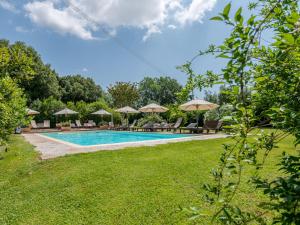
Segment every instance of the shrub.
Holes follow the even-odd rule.
[[[10,135],[14,132],[15,128],[27,122],[26,119],[26,100],[23,96],[21,89],[17,87],[17,86],[11,78],[7,77],[2,77],[4,78],[0,78],[0,146],[6,144],[8,140]]]
[[[231,116],[233,111],[233,106],[228,104],[225,104],[220,107],[206,112],[204,115],[205,121],[216,120],[221,120],[225,117],[227,116]]]
[[[160,123],[164,121],[162,117],[160,115],[156,114],[150,114],[146,115],[142,118],[138,120],[138,126],[142,126],[149,122]]]

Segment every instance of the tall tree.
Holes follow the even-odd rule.
[[[42,60],[40,56],[32,47],[28,46],[24,43],[18,42],[11,44],[6,40],[0,40],[0,74],[3,76],[10,76],[24,91],[26,95],[29,102],[31,102],[37,98],[42,99],[52,96],[56,97],[60,97],[60,91],[58,82],[57,75],[50,67],[50,65],[45,65]]]
[[[74,102],[80,101],[91,102],[95,101],[99,98],[103,96],[103,92],[100,86],[95,84],[94,80],[88,77],[87,78],[80,75],[76,75],[72,76],[70,75],[68,76],[62,77],[59,79],[59,83],[61,87],[62,91],[62,96],[61,98],[63,102],[73,101]]]
[[[117,82],[113,85],[110,85],[108,88],[108,92],[111,96],[113,100],[113,103],[114,107],[123,107],[128,105],[131,106],[135,106],[137,101],[139,98],[139,93],[137,87],[138,86],[134,83],[126,82]]]
[[[140,102],[141,105],[145,105],[153,101],[158,103],[162,105],[170,104],[174,104],[177,100],[177,93],[181,92],[182,87],[178,82],[177,80],[170,77],[157,77],[153,78],[149,77],[145,77],[139,84]]]

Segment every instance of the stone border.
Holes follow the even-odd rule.
[[[67,155],[72,154],[93,152],[107,150],[117,150],[132,147],[153,146],[161,144],[173,143],[189,141],[198,140],[205,140],[209,139],[224,138],[228,136],[224,134],[214,134],[196,135],[189,137],[175,138],[169,139],[153,140],[134,142],[129,142],[109,144],[104,144],[88,146],[82,146],[74,144],[53,138],[44,136],[45,135],[31,133],[22,134],[27,141],[34,146],[37,151],[41,153],[41,159],[49,159]]]

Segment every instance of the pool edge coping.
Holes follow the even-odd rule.
[[[34,134],[40,137],[48,139],[53,141],[58,142],[62,144],[65,144],[71,147],[82,148],[86,148],[105,147],[111,147],[123,145],[128,144],[132,144],[136,145],[141,144],[156,144],[154,143],[152,142],[158,142],[157,144],[160,144],[160,142],[164,141],[168,142],[174,140],[174,141],[187,140],[187,141],[191,140],[198,140],[194,138],[200,137],[198,136],[200,135],[195,135],[188,137],[171,138],[150,140],[142,141],[120,142],[118,143],[101,144],[91,145],[81,145],[58,139],[41,134]]]

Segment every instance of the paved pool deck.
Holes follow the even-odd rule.
[[[156,140],[145,141],[122,143],[108,144],[104,144],[93,146],[81,146],[62,141],[52,138],[47,137],[37,133],[24,133],[23,136],[28,142],[34,146],[36,150],[40,153],[41,159],[49,159],[67,155],[81,153],[85,153],[108,150],[118,150],[130,147],[153,146],[163,144],[181,142],[188,141],[197,140],[201,141],[202,140],[222,138],[227,138],[225,137],[229,136],[221,133],[217,134],[210,134],[194,135],[190,137],[176,138],[172,139]]]

